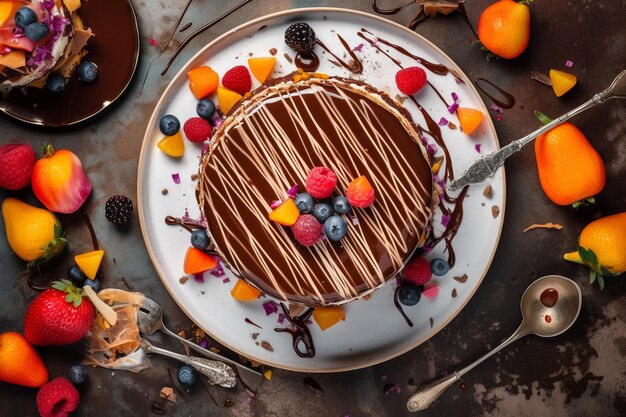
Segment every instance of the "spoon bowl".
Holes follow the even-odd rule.
[[[557,275],[548,275],[535,280],[524,292],[521,299],[520,307],[523,318],[523,324],[529,332],[541,337],[553,337],[561,334],[570,328],[578,317],[582,303],[582,295],[579,286],[573,281],[568,278]]]

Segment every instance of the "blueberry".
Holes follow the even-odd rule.
[[[79,265],[73,264],[69,269],[67,273],[68,278],[69,278],[73,285],[74,285],[79,288],[83,287],[86,279],[87,279],[86,275],[82,272],[78,266]]]
[[[312,196],[307,193],[299,193],[295,199],[295,203],[299,209],[300,213],[310,213],[313,208],[314,204],[314,200]]]
[[[54,72],[49,75],[46,80],[45,84],[47,89],[53,92],[59,92],[64,90],[66,83],[65,78],[59,72]]]
[[[177,374],[177,378],[180,384],[184,386],[189,388],[193,386],[197,379],[198,374],[196,370],[192,367],[188,365],[183,365],[178,369]]]
[[[96,293],[100,291],[102,287],[101,281],[98,279],[90,280],[92,279],[86,279],[84,283],[84,285],[88,286],[92,288],[95,293],[96,291]]]
[[[351,208],[351,206],[348,200],[345,196],[338,196],[334,198],[333,203],[333,208],[336,213],[341,214],[345,214],[349,212]]]
[[[421,292],[418,286],[407,282],[403,282],[399,290],[398,298],[400,303],[406,306],[412,306],[416,305],[419,301],[421,297]]]
[[[432,273],[437,276],[442,276],[446,274],[449,270],[449,264],[445,260],[438,258],[436,258],[431,261],[430,265]]]
[[[201,229],[197,229],[192,232],[191,237],[191,242],[192,246],[198,249],[202,250],[206,250],[210,243],[210,240],[205,230]]]
[[[68,378],[72,384],[77,385],[81,385],[86,381],[87,377],[87,373],[86,368],[82,365],[75,365],[70,367],[68,371]]]
[[[197,114],[201,117],[208,120],[214,114],[215,110],[215,105],[212,100],[208,99],[202,99],[197,102],[196,110]]]
[[[27,25],[24,29],[25,34],[27,38],[34,42],[38,42],[44,38],[49,34],[49,29],[47,25],[41,22],[35,22]]]
[[[85,61],[78,66],[77,73],[80,80],[86,83],[91,83],[95,81],[98,75],[98,66],[94,63],[89,61]]]
[[[319,203],[314,205],[312,212],[313,214],[320,223],[324,223],[329,217],[333,215],[333,211],[332,207],[328,204],[324,203]]]
[[[167,136],[171,136],[175,134],[179,131],[180,127],[180,121],[174,115],[169,114],[164,116],[160,120],[159,127],[162,133]]]
[[[330,240],[334,241],[338,241],[345,237],[347,233],[347,223],[342,217],[337,215],[333,215],[327,219],[324,223],[324,230],[326,235]]]
[[[27,26],[32,23],[37,22],[37,16],[35,12],[31,9],[27,7],[22,7],[16,11],[14,19],[15,23],[18,28],[23,29]]]

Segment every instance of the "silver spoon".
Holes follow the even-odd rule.
[[[144,298],[142,305],[137,313],[137,320],[138,328],[141,333],[150,335],[159,330],[183,343],[204,356],[219,361],[227,363],[236,368],[235,372],[238,372],[240,376],[245,375],[245,381],[242,381],[246,387],[255,392],[257,391],[264,378],[262,374],[247,367],[237,362],[202,347],[182,337],[168,329],[164,324],[163,319],[163,311],[159,304],[148,298]]]
[[[447,389],[473,368],[521,337],[532,334],[542,337],[553,337],[561,334],[570,328],[578,317],[582,303],[582,296],[579,286],[573,281],[565,277],[556,275],[549,275],[540,278],[533,282],[524,292],[520,304],[523,319],[518,329],[498,346],[480,358],[464,368],[422,387],[410,397],[407,403],[407,407],[410,412],[415,412],[425,410]]]
[[[237,378],[233,369],[225,363],[204,358],[191,356],[182,355],[177,353],[154,346],[148,341],[144,339],[140,339],[140,346],[148,353],[154,353],[176,359],[189,365],[208,378],[210,385],[219,385],[228,388],[232,388],[236,386]]]
[[[576,108],[564,114],[551,122],[522,138],[514,141],[498,150],[489,154],[483,156],[472,164],[461,176],[451,181],[446,188],[450,190],[456,190],[468,185],[482,182],[495,173],[500,166],[502,166],[507,158],[520,150],[524,146],[533,141],[536,137],[562,123],[574,116],[609,99],[613,98],[626,99],[626,69],[616,77],[608,88],[601,92],[595,95],[589,100]]]

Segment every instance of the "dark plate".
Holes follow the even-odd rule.
[[[5,97],[0,96],[0,110],[10,116],[27,123],[51,127],[59,127],[71,125],[85,120],[99,113],[111,104],[125,91],[135,72],[139,54],[139,33],[136,16],[130,0],[84,0],[79,13],[86,26],[91,28],[95,35],[89,41],[87,47],[88,53],[84,59],[96,63],[99,68],[98,78],[93,84],[87,84],[80,81],[74,73],[64,91],[56,93],[44,89],[28,88],[25,96],[20,88],[13,90]]]

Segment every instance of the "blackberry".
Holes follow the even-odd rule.
[[[105,209],[105,215],[108,220],[113,223],[118,225],[122,225],[127,223],[130,219],[132,215],[133,209],[133,205],[132,201],[128,198],[121,195],[117,195],[112,197],[106,202]]]
[[[316,37],[315,33],[308,23],[298,22],[289,26],[285,32],[285,41],[290,48],[297,52],[304,53],[310,53],[312,50],[315,43]]]

